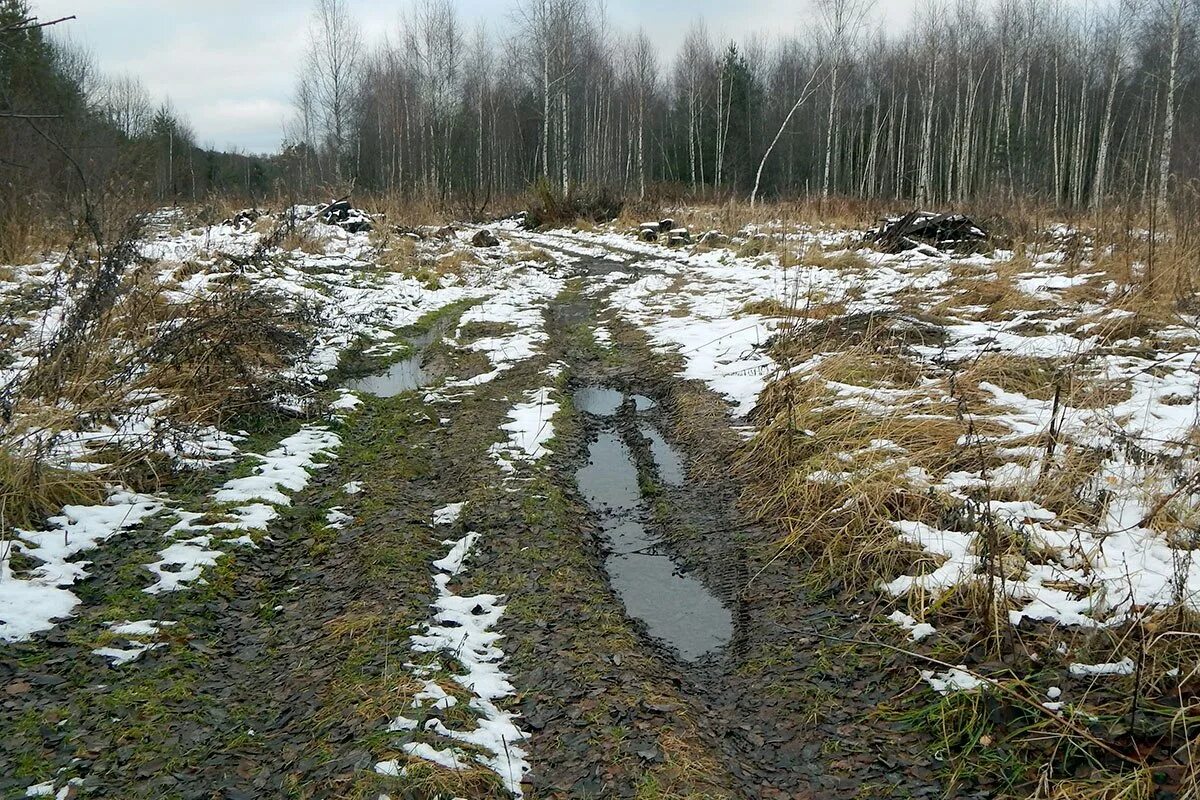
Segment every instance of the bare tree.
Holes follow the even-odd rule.
[[[356,88],[363,51],[360,29],[350,13],[345,0],[316,0],[310,31],[305,71],[312,102],[319,116],[325,146],[330,154],[335,179],[341,181],[343,177],[343,161],[348,151],[347,142],[351,127],[352,101]]]
[[[820,68],[819,61],[814,68],[812,74],[781,124],[778,130],[765,152],[759,164],[755,179],[754,186],[750,198],[751,207],[755,205],[758,197],[763,172],[767,161],[783,134],[788,124],[794,115],[813,93],[815,89],[814,85]]]
[[[657,81],[658,64],[653,46],[643,30],[639,30],[630,41],[627,47],[626,62],[630,82],[633,88],[636,118],[636,170],[638,181],[639,198],[644,199],[646,195],[646,160],[645,153],[646,131],[646,111],[649,97],[654,93]]]
[[[149,94],[139,80],[131,76],[122,76],[104,83],[100,91],[100,105],[109,121],[127,138],[134,139],[143,136],[148,132],[154,113],[154,104]]]
[[[1184,0],[1169,0],[1168,11],[1169,22],[1170,52],[1164,103],[1165,109],[1159,160],[1159,172],[1157,206],[1160,212],[1165,212],[1167,205],[1175,131],[1176,95],[1179,76],[1179,68],[1183,21]]]
[[[863,21],[873,6],[875,0],[814,0],[824,32],[830,78],[829,83],[830,97],[828,111],[824,174],[822,186],[822,196],[829,197],[833,179],[835,139],[835,117],[840,101],[841,86],[839,80],[845,59],[857,41]]]
[[[872,0],[812,0],[821,24],[771,42],[759,39],[714,48],[702,20],[695,21],[666,70],[653,45],[653,30],[626,37],[614,32],[590,0],[512,0],[517,13],[511,30],[465,34],[453,0],[415,0],[398,35],[365,59],[345,0],[319,0],[314,18],[313,41],[297,95],[297,117],[288,132],[290,162],[312,181],[338,176],[381,190],[474,200],[485,194],[520,192],[539,177],[564,195],[577,186],[609,187],[645,197],[655,180],[686,182],[695,194],[732,189],[758,200],[765,192],[827,196],[837,193],[919,204],[1019,197],[1074,208],[1164,203],[1162,192],[1200,177],[1200,132],[1183,123],[1200,103],[1190,0],[1159,0],[1149,9],[1139,0],[1094,0],[1109,18],[1075,10],[1067,0],[928,0],[910,29],[867,36]]]

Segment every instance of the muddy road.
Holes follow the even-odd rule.
[[[902,726],[891,704],[914,684],[915,666],[888,649],[862,646],[873,611],[866,597],[815,594],[806,587],[804,563],[778,556],[777,532],[746,523],[735,465],[747,424],[701,381],[685,379],[681,356],[653,348],[644,331],[623,320],[613,292],[662,268],[632,252],[599,253],[562,234],[520,243],[542,249],[562,286],[534,311],[543,327],[537,348],[517,359],[505,355],[522,332],[463,304],[411,328],[409,353],[385,364],[366,358],[344,370],[363,405],[342,423],[340,455],[293,501],[254,555],[224,560],[199,592],[149,599],[125,582],[159,531],[147,529],[102,556],[113,561],[88,588],[91,609],[67,632],[13,647],[1,671],[0,718],[9,737],[0,759],[3,796],[22,796],[35,773],[78,798],[431,797],[758,798],[939,797],[945,794],[925,741]],[[108,618],[171,618],[166,641],[120,673],[89,655],[90,637]]]

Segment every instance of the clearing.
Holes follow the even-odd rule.
[[[863,247],[861,231],[766,220],[718,232],[717,213],[690,209],[662,244],[623,223],[529,231],[515,218],[480,227],[365,232],[320,222],[309,208],[203,226],[179,209],[157,212],[121,253],[69,258],[83,279],[64,282],[63,256],[0,269],[6,347],[0,385],[9,387],[0,552],[0,791],[5,797],[656,798],[1169,797],[1189,785],[1197,671],[1198,330],[1195,319],[1138,287],[1139,260],[1062,225],[958,255],[927,247],[890,254]]]

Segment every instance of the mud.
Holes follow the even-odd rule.
[[[731,469],[742,441],[730,416],[696,419],[694,402],[721,407],[706,387],[677,379],[681,364],[651,349],[642,334],[604,312],[603,295],[593,297],[593,320],[583,320],[576,300],[569,318],[577,325],[606,324],[618,342],[616,362],[562,353],[579,388],[573,394],[580,427],[558,462],[558,480],[575,485],[598,521],[604,567],[610,588],[637,623],[645,646],[699,704],[698,725],[714,734],[711,757],[732,775],[734,790],[697,796],[751,798],[912,798],[948,796],[941,768],[925,735],[909,729],[885,710],[911,689],[917,666],[896,652],[845,643],[875,638],[868,597],[815,593],[807,586],[804,563],[780,551],[774,530],[748,523],[738,506],[741,485]],[[635,573],[636,592],[645,592],[651,603],[671,603],[645,589],[647,582],[686,579],[689,593],[718,602],[731,621],[727,644],[691,660],[660,631],[671,625],[686,629],[687,618],[655,623],[653,613],[668,617],[659,607],[644,613],[628,600],[621,566],[612,564],[610,551],[648,555],[673,565],[670,577]],[[583,276],[639,271],[638,264],[598,264],[581,257],[576,267]],[[638,495],[654,512],[635,516],[640,528],[626,541],[622,518]],[[539,767],[541,781],[574,775],[571,755],[558,750],[559,765]],[[608,792],[560,791],[554,797],[635,796],[637,787],[608,785]],[[992,797],[992,788],[959,786],[952,796],[968,798]],[[534,737],[572,737],[564,719]],[[622,730],[636,729],[639,713]]]
[[[466,500],[464,527],[486,531],[462,591],[504,594],[508,606],[499,628],[532,767],[526,798],[898,798],[995,796],[991,787],[946,789],[926,741],[878,710],[913,687],[916,665],[900,654],[845,643],[870,638],[872,610],[863,597],[815,593],[805,586],[805,564],[780,551],[775,531],[748,523],[738,506],[736,419],[694,410],[721,405],[705,387],[678,379],[679,365],[606,308],[603,295],[582,295],[590,276],[649,269],[622,256],[607,260],[578,257],[579,287],[547,308],[547,352],[434,413],[408,391],[436,378],[432,364],[461,371],[468,356],[440,353],[433,330],[391,382],[359,412],[346,429],[340,456],[285,513],[260,552],[226,561],[205,590],[151,601],[140,595],[140,571],[161,532],[129,538],[129,550],[100,553],[121,560],[87,585],[94,616],[10,652],[20,663],[0,664],[0,681],[10,687],[0,701],[0,793],[15,792],[62,769],[83,779],[79,797],[238,798],[502,797],[496,790],[381,782],[371,765],[398,756],[410,733],[388,734],[388,720],[409,708],[406,637],[429,614],[431,559],[444,556],[443,536],[428,525],[433,508]],[[556,417],[552,457],[510,486],[487,454],[515,397],[542,382],[549,363],[562,363],[573,410]],[[90,656],[91,637],[112,614],[180,620],[178,639],[121,672]],[[324,526],[325,510],[337,504],[355,519],[339,532]],[[619,345],[600,349],[588,332],[602,323]],[[365,492],[347,498],[339,488],[348,480],[364,480]],[[118,576],[139,576],[132,591]]]

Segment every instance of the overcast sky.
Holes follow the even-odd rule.
[[[188,118],[202,145],[264,153],[277,149],[295,81],[297,65],[305,45],[311,3],[302,0],[33,0],[34,12],[44,20],[74,14],[79,18],[55,29],[88,48],[105,74],[137,76],[157,99],[167,99]],[[665,56],[673,55],[691,20],[703,15],[714,39],[740,39],[755,32],[777,37],[810,23],[808,0],[607,0],[607,14],[617,30],[632,31],[644,26]],[[407,0],[349,0],[369,42],[381,40],[385,33],[394,35]],[[497,33],[509,27],[514,0],[459,0],[458,7],[468,30],[481,21]],[[877,14],[889,29],[905,26],[919,0],[877,0]]]

